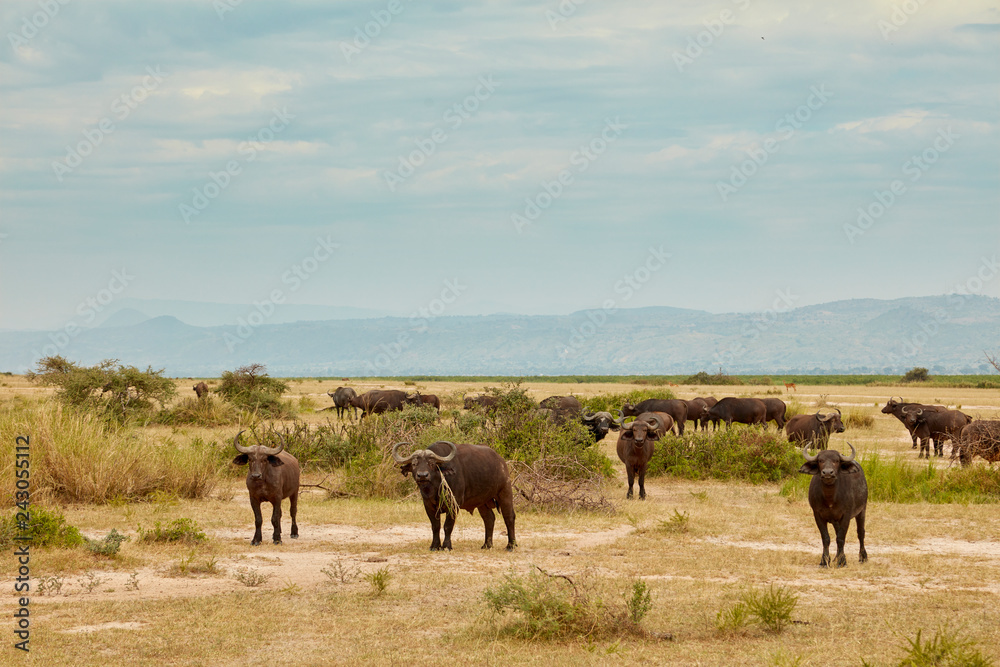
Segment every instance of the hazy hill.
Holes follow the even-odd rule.
[[[127,313],[104,327],[79,332],[72,337],[63,332],[0,332],[0,370],[24,372],[41,356],[57,353],[88,365],[109,357],[139,366],[164,367],[171,376],[217,376],[222,370],[253,362],[265,363],[275,375],[558,374],[663,374],[723,370],[733,373],[899,373],[918,365],[939,373],[990,372],[982,351],[1000,352],[1000,300],[988,297],[957,297],[953,295],[880,301],[869,299],[843,301],[799,308],[782,313],[719,314],[664,307],[619,310],[609,315],[588,310],[565,316],[531,316],[509,315],[442,317],[427,321],[398,318],[332,320],[261,324],[257,326],[191,326],[170,315],[128,324],[141,313]]]

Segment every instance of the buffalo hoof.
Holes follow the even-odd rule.
[[[296,539],[300,536],[297,534],[295,534],[290,536],[292,539]]]
[[[492,549],[492,544],[485,544],[480,548],[485,550],[488,549]]]
[[[859,561],[860,563],[864,563],[868,561],[868,557],[866,552],[862,550],[859,557]]]
[[[506,548],[506,551],[513,551],[516,545],[517,544],[508,544]]]
[[[251,543],[252,546],[258,546],[261,544],[261,540],[253,540]]]
[[[442,547],[434,545],[433,544],[430,548],[431,551],[441,551],[442,549]]]
[[[282,543],[281,539],[275,539],[274,541],[273,539],[273,544],[278,545],[282,544]]]

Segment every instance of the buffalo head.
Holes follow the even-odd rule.
[[[266,471],[265,466],[279,467],[285,464],[278,456],[284,449],[286,443],[282,440],[280,446],[276,448],[267,447],[260,445],[245,447],[240,444],[240,436],[245,431],[241,431],[234,437],[234,445],[239,454],[232,462],[237,465],[249,465],[248,480],[262,480]]]
[[[450,446],[451,451],[447,456],[442,456],[429,449],[417,450],[405,457],[398,454],[399,448],[410,443],[404,442],[395,443],[391,451],[392,457],[400,467],[401,473],[405,476],[411,474],[423,493],[434,482],[439,482],[440,478],[439,467],[453,460],[457,454],[458,449],[454,443],[446,441],[439,441]]]
[[[817,455],[809,456],[808,451],[808,442],[801,450],[806,462],[801,467],[799,472],[812,475],[819,475],[823,484],[828,485],[836,484],[838,476],[841,472],[848,474],[856,473],[861,471],[861,467],[856,461],[856,452],[852,445],[848,443],[852,453],[849,457],[845,457],[840,453],[834,450],[821,450]]]
[[[845,431],[845,428],[842,421],[842,415],[840,410],[835,408],[836,410],[836,414],[832,413],[825,415],[818,412],[814,415],[824,430],[830,432],[841,433]]]

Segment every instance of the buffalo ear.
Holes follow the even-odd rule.
[[[279,457],[270,454],[267,458],[269,464],[273,467],[279,467],[285,464]]]
[[[805,463],[800,467],[799,472],[805,474],[815,475],[819,473],[819,467],[817,462],[813,461],[810,461]]]
[[[400,467],[401,474],[405,477],[410,473],[412,472],[411,464],[407,463]]]
[[[244,453],[239,455],[232,460],[235,465],[248,465],[249,458],[247,454]]]
[[[851,461],[849,462],[842,462],[840,466],[841,472],[849,474],[857,473],[862,471],[860,465],[855,461]]]

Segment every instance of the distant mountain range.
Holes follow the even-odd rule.
[[[666,307],[579,312],[563,316],[490,315],[416,319],[392,317],[287,321],[290,311],[279,317],[232,305],[224,313],[219,304],[185,310],[196,324],[184,323],[175,313],[153,316],[133,304],[118,310],[97,328],[53,331],[0,331],[0,370],[25,372],[41,357],[58,354],[89,366],[109,357],[140,367],[164,368],[170,376],[218,376],[222,371],[250,363],[263,363],[275,376],[463,375],[682,374],[722,369],[728,373],[901,373],[915,366],[926,366],[933,373],[991,373],[983,352],[1000,353],[1000,298],[951,295],[890,300],[856,299],[775,312],[719,314]],[[232,315],[239,325],[203,323]]]

